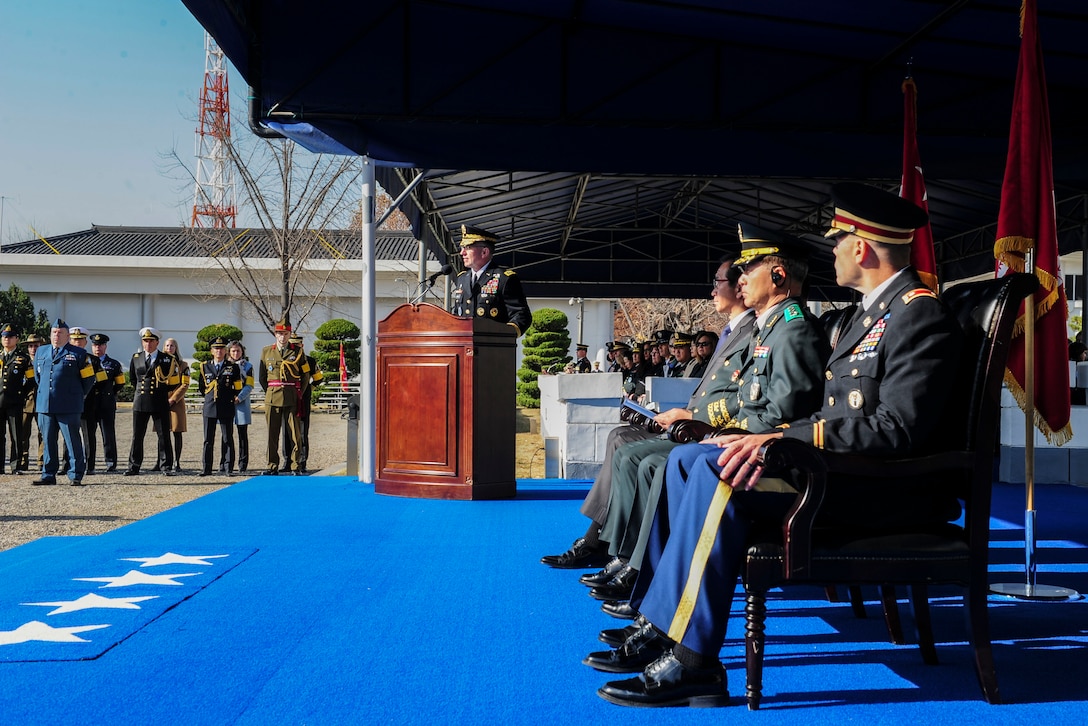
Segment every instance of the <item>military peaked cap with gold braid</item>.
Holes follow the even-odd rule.
[[[500,238],[496,235],[477,227],[462,225],[462,236],[460,244],[461,247],[467,247],[475,245],[483,245],[492,248],[499,242]]]
[[[869,185],[851,182],[837,184],[832,187],[832,198],[836,207],[830,230],[825,233],[825,237],[834,237],[848,232],[868,240],[886,244],[908,244],[912,242],[915,230],[925,225],[929,216],[915,204],[892,193]]]
[[[741,243],[741,255],[735,260],[734,265],[740,265],[747,264],[763,257],[772,255],[789,259],[804,260],[808,258],[809,251],[805,243],[796,238],[781,232],[768,230],[753,224],[743,222],[738,224],[738,237]]]

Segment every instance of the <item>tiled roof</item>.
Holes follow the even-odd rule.
[[[243,257],[275,259],[271,236],[263,230],[249,229],[216,230],[181,228],[95,226],[88,230],[48,238],[3,245],[1,252],[11,254],[122,256],[207,257],[212,251],[237,249]],[[313,231],[299,244],[312,245],[311,259],[359,259],[361,255],[361,238],[359,230],[329,230],[318,233]],[[415,260],[418,256],[418,244],[410,231],[378,231],[375,254],[377,260]]]

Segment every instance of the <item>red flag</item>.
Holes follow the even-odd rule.
[[[1005,381],[1010,391],[1025,411],[1025,353],[1034,355],[1035,399],[1034,424],[1050,442],[1060,445],[1071,440],[1066,295],[1058,258],[1050,124],[1042,52],[1038,37],[1036,0],[1024,0],[1021,10],[1021,45],[1014,96],[1009,146],[994,250],[998,277],[1009,271],[1025,271],[1027,252],[1033,252],[1033,271],[1041,285],[1035,296],[1035,324],[1034,351],[1025,351],[1023,331],[1024,317],[1018,319],[1011,346]]]
[[[348,373],[345,360],[343,345],[341,341],[339,352],[339,373],[341,384],[341,389],[344,393],[348,391]]]
[[[900,196],[914,203],[928,213],[928,203],[922,167],[917,142],[916,96],[917,90],[913,79],[908,77],[902,84],[904,96],[904,130],[903,169]],[[917,271],[923,283],[935,292],[939,290],[932,229],[928,221],[925,226],[916,230],[912,244],[911,255],[911,264]]]

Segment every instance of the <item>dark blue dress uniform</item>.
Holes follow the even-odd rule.
[[[129,363],[129,378],[134,388],[133,409],[133,437],[126,475],[139,474],[144,456],[144,441],[149,421],[153,419],[157,421],[158,450],[164,453],[163,471],[168,474],[174,461],[169,418],[170,408],[168,397],[170,391],[181,383],[181,374],[175,357],[160,350],[150,354],[143,351],[134,353]],[[159,340],[158,331],[152,328],[143,328],[140,337],[146,340]]]
[[[22,448],[27,437],[24,428],[23,410],[27,396],[34,388],[35,384],[33,362],[28,354],[17,347],[9,351],[0,349],[0,475],[5,472],[4,460],[8,447],[4,438],[10,435],[11,467],[14,473],[20,469],[20,462],[25,462],[27,454]],[[6,324],[0,328],[0,335],[17,343],[18,337],[12,325]]]
[[[86,350],[67,343],[58,349],[51,345],[43,345],[38,349],[34,363],[38,387],[36,402],[39,429],[43,437],[44,451],[42,471],[39,483],[54,484],[59,466],[58,433],[63,437],[72,461],[67,475],[73,484],[81,484],[86,464],[80,429],[82,413],[86,396],[95,382],[95,375]],[[53,328],[67,328],[63,321],[57,320]]]
[[[123,388],[126,382],[125,374],[122,363],[105,354],[98,360],[107,379],[96,383],[92,393],[96,403],[96,412],[98,420],[98,428],[102,438],[104,460],[107,472],[115,471],[118,461],[116,430],[117,393]],[[109,338],[106,334],[97,333],[90,336],[91,344],[108,344]],[[88,430],[89,440],[94,436],[94,432]]]
[[[216,426],[220,427],[221,462],[225,463],[226,473],[233,473],[235,461],[235,451],[233,433],[236,398],[243,388],[243,376],[240,366],[225,358],[220,364],[213,360],[201,363],[198,383],[199,391],[204,397],[202,409],[204,425],[203,456],[203,468],[200,476],[206,476],[212,473],[212,467]],[[226,348],[226,340],[217,337],[210,346],[214,348]]]
[[[532,324],[531,313],[519,278],[514,270],[490,264],[481,274],[479,280],[475,282],[472,270],[466,270],[456,277],[452,294],[452,314],[462,317],[477,317],[486,318],[514,326],[519,336]]]
[[[831,451],[860,451],[870,455],[916,453],[940,449],[942,403],[950,398],[948,389],[959,359],[961,333],[957,323],[911,268],[904,269],[869,292],[868,308],[858,313],[842,333],[825,369],[822,407],[812,417],[791,423],[782,434]],[[679,448],[669,460],[666,474],[670,493],[668,509],[672,532],[638,610],[679,644],[706,657],[716,657],[723,641],[733,594],[752,528],[778,528],[795,495],[762,488],[762,478],[753,490],[733,489],[719,481],[718,452],[700,454],[696,445]],[[898,523],[946,521],[958,516],[958,505],[939,482],[859,481],[837,476],[830,482],[817,525],[864,518],[875,528],[892,527]],[[833,227],[870,243],[909,244],[913,230],[925,222],[925,214],[911,204],[873,188],[850,184],[840,197],[836,186],[836,216]],[[673,499],[673,482],[683,494]]]

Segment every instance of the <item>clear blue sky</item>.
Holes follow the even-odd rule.
[[[194,189],[167,169],[161,156],[176,148],[182,159],[192,166],[198,99],[204,73],[204,31],[179,0],[0,0],[0,196],[4,197],[0,243],[32,239],[31,226],[45,237],[88,229],[91,225],[176,226],[189,220]],[[229,77],[233,113],[243,113],[244,81],[230,68]]]

